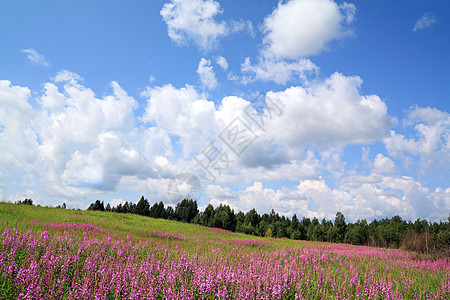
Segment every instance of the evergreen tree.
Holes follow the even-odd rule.
[[[159,218],[165,218],[163,219],[167,218],[166,213],[165,206],[164,208],[164,203],[161,201],[160,201],[157,207],[157,214]]]
[[[149,216],[150,211],[149,207],[150,207],[148,200],[143,197],[145,196],[142,196],[137,204],[134,208],[134,213],[137,214],[144,216]]]
[[[16,204],[20,204],[29,205],[33,206],[33,203],[32,199],[29,199],[27,198],[22,201],[20,201],[20,200],[16,202]]]
[[[165,215],[167,219],[171,220],[175,219],[175,213],[173,207],[169,206],[166,209]]]
[[[344,242],[346,231],[346,224],[344,215],[340,212],[337,212],[336,214],[334,226],[336,227],[337,231],[337,237],[336,242]]]
[[[103,200],[101,203],[100,200],[96,200],[95,202],[91,204],[88,208],[88,210],[101,211],[105,211]]]
[[[175,215],[176,219],[180,221],[189,223],[199,212],[198,209],[197,202],[192,200],[183,199],[180,203],[178,203],[175,209]]]
[[[291,226],[292,230],[293,231],[294,231],[298,230],[299,224],[300,226],[300,223],[298,219],[296,214],[294,214],[292,218]]]
[[[224,205],[220,204],[216,209],[214,213],[213,222],[212,220],[213,226],[213,227],[220,228],[232,231],[236,231],[236,218],[234,212],[228,205]]]
[[[245,225],[249,225],[254,228],[256,229],[257,226],[260,222],[260,217],[259,215],[254,208],[245,214],[245,218],[244,221]]]
[[[202,215],[200,221],[202,225],[207,226],[212,226],[212,223],[214,216],[215,211],[213,206],[210,203],[205,209],[205,210]]]

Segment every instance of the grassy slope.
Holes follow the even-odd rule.
[[[47,230],[56,234],[62,234],[64,230],[53,229],[41,224],[37,224],[30,221],[64,223],[79,223],[77,224],[89,223],[106,230],[106,232],[99,235],[110,235],[123,238],[129,237],[130,239],[147,241],[158,243],[163,243],[167,246],[172,247],[176,246],[188,249],[192,249],[202,247],[215,247],[228,248],[229,242],[237,240],[252,240],[266,242],[266,247],[281,248],[288,246],[297,246],[314,243],[303,241],[295,241],[284,239],[263,238],[221,230],[214,229],[192,224],[188,224],[169,220],[149,218],[137,215],[106,212],[73,210],[68,210],[62,209],[5,203],[0,203],[0,219],[2,222],[0,226],[1,233],[7,227],[17,227],[23,230],[30,229],[34,231]],[[152,235],[153,232],[169,233],[181,237],[186,237],[184,240],[159,237]],[[98,232],[95,236],[99,237]]]
[[[55,235],[68,235],[80,244],[86,240],[83,235],[87,234],[90,240],[110,236],[120,242],[125,250],[130,243],[126,240],[144,241],[144,247],[134,251],[151,249],[152,253],[164,253],[157,249],[178,249],[183,251],[171,251],[173,258],[185,262],[183,255],[187,252],[192,259],[199,259],[205,270],[214,270],[213,275],[228,266],[235,271],[240,269],[247,278],[242,284],[251,291],[261,286],[261,281],[250,279],[254,271],[254,260],[275,263],[270,269],[265,268],[266,264],[261,264],[261,276],[266,276],[268,286],[264,293],[268,294],[276,287],[271,285],[272,280],[279,280],[293,268],[297,270],[300,277],[291,280],[298,285],[296,289],[303,291],[305,297],[311,299],[321,297],[328,298],[345,297],[349,299],[359,299],[359,291],[363,290],[368,293],[378,289],[388,288],[393,293],[401,293],[404,299],[410,299],[417,293],[420,299],[428,298],[428,295],[445,295],[448,300],[448,292],[444,286],[448,283],[449,273],[448,262],[434,262],[426,260],[416,260],[405,252],[394,250],[373,249],[364,247],[343,248],[338,246],[321,247],[318,252],[316,247],[301,247],[314,243],[282,239],[262,238],[189,224],[128,214],[86,211],[79,211],[0,203],[0,229],[2,233],[6,227],[16,227],[22,232],[30,230],[36,233],[43,230]],[[25,291],[28,285],[17,287],[11,278],[2,282],[0,273],[0,298],[17,289]],[[289,262],[289,268],[282,269],[286,262],[285,254],[296,258]],[[80,229],[75,226],[69,227],[74,223],[81,224],[88,223],[93,225]],[[96,242],[88,248],[101,256]],[[321,273],[325,270],[328,275],[324,287]],[[79,268],[87,268],[91,265],[82,260]],[[157,232],[173,234],[168,237],[158,236]],[[71,249],[62,254],[71,253],[77,255],[77,249]],[[61,274],[56,271],[51,280],[57,280]],[[184,275],[174,271],[181,281]],[[320,286],[311,284],[311,282],[322,282]],[[194,289],[188,281],[186,288]],[[19,256],[29,254],[19,251]],[[101,263],[108,265],[108,260]],[[238,289],[240,284],[233,287]],[[86,279],[81,277],[80,282]],[[136,267],[134,260],[132,266]],[[377,294],[382,295],[384,291]],[[114,259],[114,255],[109,258]]]

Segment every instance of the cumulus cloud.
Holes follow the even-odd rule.
[[[241,65],[241,73],[250,75],[244,75],[235,79],[241,79],[241,83],[245,84],[253,82],[257,80],[268,81],[272,81],[278,84],[285,84],[292,80],[306,80],[308,74],[317,74],[319,68],[308,59],[300,59],[292,61],[265,59],[259,59],[259,61],[256,65],[252,65],[249,57],[248,56]]]
[[[430,28],[437,22],[437,18],[434,15],[434,14],[427,12],[429,13],[424,13],[422,17],[417,20],[412,30],[414,31],[412,32],[417,32],[425,29]]]
[[[32,48],[28,48],[30,49],[22,49],[21,52],[26,54],[28,59],[32,62],[39,65],[45,66],[49,66],[49,65],[48,61],[47,63],[44,56],[40,54],[34,49]]]
[[[218,56],[216,60],[216,62],[225,72],[228,68],[228,64],[227,60],[223,57],[222,56]]]
[[[8,81],[0,81],[0,151],[4,154],[0,156],[0,172],[8,183],[16,185],[17,176],[21,175],[20,180],[25,187],[36,185],[44,188],[48,197],[64,201],[71,206],[84,207],[88,193],[104,193],[118,190],[122,181],[128,178],[141,182],[144,186],[149,179],[157,179],[171,177],[176,171],[174,164],[168,160],[173,154],[171,141],[168,132],[159,128],[138,126],[134,113],[138,103],[124,91],[117,82],[110,83],[111,93],[101,98],[97,98],[93,91],[80,84],[81,76],[63,69],[52,81],[44,84],[44,89],[34,109],[29,103],[31,93],[28,88],[15,86]]]
[[[111,86],[113,93],[101,99],[96,98],[92,91],[78,83],[79,75],[62,70],[55,78],[55,82],[64,82],[63,93],[59,92],[57,86],[52,83],[46,83],[44,95],[41,97],[42,109],[34,125],[40,136],[41,140],[39,151],[42,165],[48,166],[47,171],[42,173],[42,177],[56,185],[90,190],[107,191],[115,190],[121,178],[128,175],[150,177],[155,175],[151,164],[142,157],[133,141],[136,133],[133,111],[137,106],[136,101],[123,90],[117,82],[112,82]]]
[[[126,201],[124,199],[120,198],[115,198],[113,199],[109,202],[111,206],[111,207],[118,206],[120,204],[124,204]]]
[[[336,211],[342,211],[349,219],[383,217],[398,214],[405,218],[428,217],[445,219],[443,211],[449,211],[449,187],[436,188],[432,191],[411,177],[401,176],[392,159],[405,154],[419,156],[424,162],[433,159],[448,167],[449,114],[436,109],[412,107],[403,125],[414,129],[418,135],[403,138],[396,132],[386,135],[392,125],[385,103],[376,95],[362,95],[359,90],[362,80],[358,77],[347,76],[337,73],[322,81],[316,81],[304,87],[294,86],[281,91],[268,92],[267,97],[283,111],[265,119],[264,131],[245,112],[251,101],[235,96],[227,96],[218,104],[208,100],[191,86],[176,88],[171,85],[149,88],[141,95],[147,99],[142,116],[136,115],[138,104],[117,82],[110,83],[110,92],[98,98],[92,90],[84,86],[78,74],[63,70],[46,83],[34,106],[30,104],[31,91],[25,87],[15,86],[8,81],[0,81],[0,166],[2,179],[1,192],[3,199],[14,193],[3,188],[14,181],[22,181],[25,190],[32,181],[44,188],[36,193],[61,202],[74,207],[85,207],[95,194],[113,193],[112,198],[123,199],[123,194],[113,194],[124,189],[142,192],[150,199],[166,200],[168,182],[176,173],[189,171],[197,172],[192,158],[213,140],[232,156],[232,152],[219,140],[218,135],[238,116],[259,136],[241,155],[229,157],[234,161],[229,169],[223,171],[216,185],[205,182],[205,193],[214,205],[226,203],[239,210],[247,210],[256,207],[261,213],[273,209],[285,215],[297,214],[321,218],[333,218]],[[363,175],[347,170],[342,158],[345,147],[350,144],[367,144],[381,139],[385,142],[389,155],[378,153],[374,159],[364,158],[369,162],[371,175]],[[323,173],[332,174],[333,185],[319,176]],[[280,182],[289,182],[285,188],[273,188]],[[252,105],[249,112],[256,113]],[[229,187],[238,183],[241,187]]]
[[[383,138],[390,128],[391,122],[385,103],[375,95],[360,95],[359,88],[362,82],[359,77],[349,77],[336,73],[324,81],[314,84],[307,88],[292,87],[280,92],[270,92],[266,95],[273,103],[277,103],[282,111],[266,120],[267,128],[262,132],[258,125],[243,112],[250,107],[250,113],[256,113],[248,100],[233,96],[224,97],[217,109],[213,103],[197,93],[192,86],[177,89],[170,85],[148,89],[144,94],[148,101],[143,120],[179,138],[184,158],[196,155],[212,141],[222,144],[218,136],[237,117],[241,118],[258,137],[238,158],[231,150],[232,159],[236,162],[236,168],[232,167],[221,178],[221,182],[228,183],[247,177],[262,180],[270,180],[269,177],[285,180],[292,178],[318,176],[318,160],[312,152],[304,152],[300,150],[306,147],[317,147],[331,171],[338,173],[344,167],[338,163],[338,159],[331,152],[327,157],[325,153],[330,149],[340,149],[346,145],[369,143]]]
[[[337,5],[333,0],[292,0],[285,3],[280,2],[273,12],[265,18],[262,29],[265,34],[261,51],[256,64],[252,64],[248,56],[241,65],[242,76],[229,75],[229,80],[239,81],[244,84],[252,83],[258,80],[267,81],[272,81],[278,84],[284,85],[291,81],[305,81],[308,75],[317,75],[320,68],[304,57],[316,54],[328,47],[332,41],[340,40],[354,34],[348,26],[353,22],[356,11],[354,4],[344,3]]]
[[[286,3],[279,2],[277,7],[264,21],[263,31],[266,35],[264,39],[265,48],[263,52],[265,57],[285,58],[292,59],[316,54],[325,49],[333,40],[340,40],[353,34],[351,30],[347,27],[354,19],[356,9],[354,4],[344,3],[340,5],[331,0],[292,0]]]
[[[434,108],[426,108],[412,107],[403,123],[407,129],[413,128],[412,134],[401,134],[391,130],[389,135],[383,140],[390,156],[397,158],[403,159],[406,164],[409,156],[418,157],[421,168],[447,171],[450,170],[450,115],[446,112],[440,111]]]
[[[445,220],[445,212],[449,212],[450,210],[450,188],[447,188],[444,190],[440,188],[436,188],[431,194],[431,198],[433,199],[433,204],[436,209],[441,212],[442,220]]]
[[[215,119],[215,110],[214,103],[205,99],[203,95],[199,95],[193,87],[188,85],[182,89],[177,89],[171,85],[147,89],[142,95],[148,98],[148,103],[143,117],[143,121],[153,124],[160,128],[167,130],[167,132],[180,138],[180,143],[185,157],[192,155],[194,151],[200,151],[199,147],[205,147],[220,129]]]
[[[388,157],[384,156],[383,154],[379,153],[375,158],[373,165],[373,169],[375,173],[381,174],[386,173],[393,173],[396,171],[396,167],[394,162]]]
[[[272,208],[279,213],[291,216],[295,214],[302,216],[333,219],[337,211],[343,212],[347,220],[382,218],[398,215],[405,219],[428,218],[445,220],[448,216],[446,210],[441,210],[450,206],[450,189],[442,190],[438,188],[433,193],[411,177],[403,176],[377,175],[373,174],[366,176],[347,176],[336,188],[330,187],[323,178],[302,180],[294,187],[278,189],[266,188],[262,182],[256,181],[250,185],[238,191],[213,185],[207,187],[206,192],[214,205],[227,204],[237,210],[247,211],[257,206],[259,213],[268,213]]]
[[[211,65],[211,61],[203,58],[202,57],[199,63],[197,71],[196,71],[203,85],[207,87],[207,88],[211,90],[216,88],[218,83],[212,66]]]
[[[54,82],[56,83],[67,82],[73,85],[77,84],[78,82],[83,81],[83,78],[79,75],[73,72],[71,72],[67,70],[62,69],[62,70],[57,73],[57,74],[53,79]]]
[[[251,23],[242,21],[232,21],[228,22],[215,20],[215,17],[223,13],[219,3],[213,0],[173,0],[172,2],[164,4],[163,8],[161,9],[160,13],[167,25],[168,29],[168,35],[173,41],[179,45],[184,45],[191,41],[198,45],[202,50],[209,50],[217,45],[218,40],[232,32],[246,29],[247,28],[252,29]]]
[[[391,126],[391,120],[387,113],[387,106],[377,95],[363,95],[359,94],[359,88],[362,83],[361,78],[354,76],[349,77],[338,73],[334,73],[324,81],[313,84],[309,88],[298,87],[292,87],[280,92],[268,92],[267,97],[281,103],[284,112],[282,116],[273,120],[267,132],[272,135],[276,143],[293,147],[309,145],[314,145],[321,148],[342,146],[350,144],[367,143],[384,137]]]
[[[14,203],[18,201],[21,201],[25,199],[31,199],[33,200],[33,204],[42,204],[40,194],[36,191],[28,189],[24,192],[20,192],[13,194],[8,195],[8,198],[6,199],[1,199],[4,200],[7,202]],[[1,197],[1,192],[0,195]]]
[[[281,190],[275,190],[267,188],[264,188],[262,182],[254,182],[252,185],[242,190],[234,191],[228,188],[223,188],[219,186],[209,186],[206,190],[207,195],[211,198],[211,203],[214,205],[225,204],[229,205],[237,211],[248,211],[256,207],[259,213],[265,213],[270,212],[272,208],[284,215],[292,215],[292,208],[297,207],[297,209],[302,206],[301,201],[297,201],[288,196]]]
[[[37,155],[37,137],[35,133],[31,128],[31,123],[34,116],[34,112],[32,107],[28,102],[32,92],[27,88],[12,85],[10,81],[4,80],[0,80],[0,153],[0,170],[4,175],[9,176],[19,173],[26,168],[28,164],[35,160]]]

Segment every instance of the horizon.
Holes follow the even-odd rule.
[[[65,207],[65,203],[53,206],[35,204],[32,199],[19,200],[15,202],[6,202],[0,201],[0,203],[15,204],[17,205],[26,204],[33,206],[48,208],[66,209],[70,210],[89,211],[96,211],[122,213],[127,214],[142,215],[134,212],[120,212],[116,211],[119,207],[119,206],[123,208],[125,204],[136,206],[142,197],[150,204],[149,209],[160,204],[162,202],[166,211],[168,207],[175,209],[182,201],[178,202],[176,205],[172,204],[167,205],[163,203],[163,201],[153,203],[143,196],[136,201],[132,202],[126,200],[113,207],[110,202],[105,203],[104,201],[96,200],[90,203],[88,207],[84,209],[80,208],[71,208]],[[450,212],[446,219],[442,220],[435,220],[433,221],[426,218],[409,219],[405,219],[401,217],[399,215],[387,216],[380,218],[376,218],[368,219],[360,218],[351,221],[345,220],[345,215],[338,211],[337,210],[336,215],[340,213],[344,216],[344,220],[347,224],[354,224],[360,221],[367,221],[367,225],[375,221],[379,222],[385,220],[392,220],[399,216],[401,221],[403,222],[410,223],[414,223],[418,221],[427,221],[428,224],[439,223],[446,223],[450,222]],[[264,215],[270,215],[272,212],[276,214],[280,217],[284,217],[287,221],[292,221],[294,214],[301,223],[303,219],[307,219],[310,221],[317,219],[321,225],[323,220],[334,223],[333,218],[329,219],[325,218],[320,219],[315,217],[311,218],[294,213],[292,216],[287,216],[280,214],[273,209],[269,212],[258,212],[255,207],[247,211],[237,211],[225,204],[220,204],[214,207],[212,204],[207,204],[213,206],[213,209],[217,209],[219,205],[228,206],[235,215],[239,213],[244,213],[244,215],[252,210],[254,210],[261,217]],[[91,209],[95,205],[97,201],[104,206],[104,210],[95,209]],[[165,217],[153,217],[150,215],[143,215],[146,217],[166,219],[171,220]],[[202,209],[198,208],[198,213],[205,213],[206,206]],[[184,200],[197,202],[196,200],[184,198]],[[28,200],[31,200],[31,203],[27,203]],[[195,222],[190,224],[196,224]]]

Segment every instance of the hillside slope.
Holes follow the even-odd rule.
[[[155,219],[134,215],[87,211],[78,211],[0,203],[1,234],[0,241],[0,299],[234,299],[414,299],[450,299],[450,262],[446,260],[429,260],[416,254],[398,250],[285,240],[256,237],[172,221]]]
[[[95,233],[98,237],[110,235],[119,238],[125,238],[144,241],[163,242],[168,246],[177,246],[188,248],[192,246],[198,247],[198,240],[208,240],[210,244],[224,245],[229,241],[260,241],[272,245],[277,248],[289,246],[298,246],[308,244],[324,244],[304,241],[294,241],[286,239],[278,239],[259,237],[196,225],[169,220],[153,218],[130,214],[122,214],[110,212],[71,210],[4,203],[0,203],[0,218],[2,222],[0,227],[2,231],[8,226],[18,227],[22,230],[42,231],[46,230],[53,234],[61,234],[70,229],[70,224],[89,224],[99,228]],[[89,230],[82,233],[93,234]],[[93,227],[91,231],[95,231]]]

